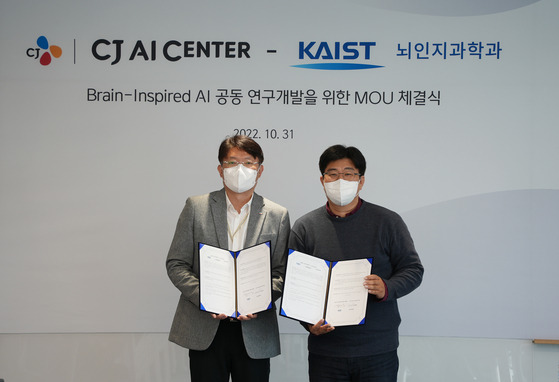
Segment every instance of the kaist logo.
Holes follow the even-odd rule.
[[[381,66],[362,62],[372,60],[372,48],[376,46],[376,42],[336,42],[332,43],[324,42],[305,42],[301,41],[299,44],[299,60],[312,60],[312,63],[293,65],[293,67],[323,70],[355,70],[377,68],[383,67]]]
[[[62,49],[58,46],[54,45],[50,45],[46,37],[41,35],[37,40],[37,44],[38,48],[31,48],[27,49],[27,56],[31,58],[38,59],[41,65],[46,66],[50,64],[52,60],[52,57],[59,58],[62,54]]]

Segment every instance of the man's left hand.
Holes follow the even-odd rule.
[[[368,290],[368,293],[373,295],[377,297],[378,299],[382,300],[386,294],[386,290],[384,281],[377,275],[372,274],[365,277],[364,283],[364,287]]]

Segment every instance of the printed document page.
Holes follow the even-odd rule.
[[[270,249],[267,242],[241,251],[240,252],[237,259],[237,273],[238,277],[237,281],[238,313],[244,315],[260,312],[269,308],[272,300],[271,266]]]
[[[349,260],[333,263],[331,270],[330,282],[325,321],[335,326],[356,325],[361,323],[365,319],[367,305],[368,293],[367,289],[363,286],[364,278],[371,273],[371,262],[367,259],[361,259],[357,260]]]
[[[282,300],[282,315],[301,321],[314,324],[323,318],[329,268],[325,260],[296,251],[292,251],[288,256],[286,275]]]
[[[208,245],[202,245],[199,251],[200,265],[200,299],[201,309],[214,313],[219,314],[223,313],[229,316],[235,316],[235,267],[233,254],[229,251]]]

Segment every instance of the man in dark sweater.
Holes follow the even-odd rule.
[[[365,181],[366,160],[357,148],[336,145],[328,148],[320,157],[319,166],[322,175],[320,179],[328,200],[326,205],[308,213],[297,220],[293,226],[289,242],[289,248],[330,261],[373,257],[373,273],[365,278],[363,284],[369,293],[365,323],[361,325],[334,327],[321,320],[315,324],[302,324],[310,332],[308,340],[310,381],[353,381],[396,382],[398,370],[398,328],[401,321],[396,300],[409,293],[419,286],[422,280],[423,268],[406,225],[398,214],[387,209],[364,201],[358,195]]]

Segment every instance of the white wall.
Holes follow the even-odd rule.
[[[556,64],[559,60],[559,2],[552,0],[482,0],[376,1],[288,0],[280,2],[172,1],[3,0],[0,4],[0,286],[0,345],[0,378],[37,380],[42,375],[67,381],[79,374],[107,373],[107,377],[154,374],[170,381],[184,376],[184,352],[166,343],[162,334],[169,329],[178,294],[165,275],[164,260],[185,197],[220,188],[216,152],[219,141],[241,129],[257,130],[266,156],[265,171],[256,191],[289,208],[292,220],[324,202],[316,162],[322,150],[338,142],[360,147],[369,162],[362,198],[400,212],[409,226],[426,269],[423,286],[400,302],[403,319],[402,378],[443,373],[458,378],[492,373],[505,381],[505,370],[518,378],[539,378],[548,362],[556,364],[556,347],[531,346],[531,338],[559,338],[559,282],[554,272],[559,268],[559,172],[559,124]],[[251,58],[184,58],[174,63],[163,58],[163,44],[173,40],[250,42]],[[336,42],[376,42],[367,58],[363,47],[357,60],[300,57],[299,45],[326,41],[333,50]],[[191,92],[192,97],[210,94],[198,102],[138,102],[129,97],[120,101],[91,100],[89,88],[112,96],[118,92]],[[289,362],[283,369],[303,374],[305,350],[296,324],[281,321],[285,353],[273,363]],[[318,96],[316,104],[296,104],[284,97],[255,104],[251,92],[311,91]],[[382,68],[358,70],[316,70],[293,67],[315,61],[372,64]],[[445,361],[435,370],[419,364],[427,353],[414,350],[417,342]],[[360,104],[354,95],[375,92],[396,97],[392,102]],[[220,104],[221,89],[241,91],[241,104]],[[48,65],[41,65],[38,58],[56,44],[63,52]],[[441,94],[438,100],[408,101],[400,95]],[[100,38],[112,43],[100,46],[98,54],[113,56],[107,61],[96,59],[91,49]],[[130,57],[138,40],[148,50],[145,57]],[[121,61],[112,65],[116,53],[114,40],[124,40]],[[468,47],[473,41],[483,45],[482,56],[474,56]],[[467,47],[463,57],[449,55],[456,43]],[[324,99],[332,91],[349,96],[334,103]],[[419,47],[431,47],[426,59],[417,57]],[[48,49],[36,45],[39,35],[48,38]],[[500,56],[489,55],[491,43],[501,47]],[[435,54],[435,45],[447,47],[447,56]],[[409,57],[399,54],[408,44],[414,51]]]
[[[0,4],[1,45],[0,88],[0,175],[2,182],[0,205],[0,332],[164,332],[168,329],[178,295],[164,272],[164,258],[185,198],[222,187],[216,170],[218,142],[238,129],[257,129],[267,160],[257,191],[288,208],[293,220],[325,201],[316,164],[321,152],[334,142],[359,146],[369,162],[362,198],[400,212],[408,223],[426,269],[424,286],[403,301],[404,335],[514,338],[559,338],[559,305],[559,286],[553,270],[558,268],[559,194],[559,143],[556,63],[559,58],[557,15],[559,3],[552,0],[479,3],[468,13],[458,0],[443,6],[436,0],[420,9],[402,1],[394,11],[363,2],[307,1],[268,3],[119,1],[107,2],[7,0]],[[242,41],[250,44],[251,58],[183,58],[175,62],[164,59],[165,43],[191,41]],[[146,102],[122,95],[122,101],[91,100],[90,89],[110,94],[143,92],[191,92],[191,98],[211,94],[198,102]],[[376,44],[360,48],[357,60],[322,58],[339,43],[354,41]],[[293,66],[317,62],[374,64],[382,67],[359,70],[315,70]],[[375,92],[394,95],[392,103],[360,104],[355,95]],[[316,92],[316,105],[287,102],[299,90]],[[239,103],[220,104],[222,89],[238,89],[243,96]],[[407,92],[441,93],[436,102],[402,99]],[[61,47],[62,55],[45,67],[35,57],[49,53],[53,45]],[[274,90],[277,99],[255,104],[249,94]],[[473,41],[484,45],[478,58],[469,50]],[[463,57],[450,55],[456,44],[466,46]],[[419,47],[431,46],[426,59],[417,58]],[[334,90],[348,99],[324,100]],[[50,49],[41,49],[38,36],[47,38]],[[402,57],[401,50],[409,45],[415,54]],[[499,56],[491,55],[491,45],[500,44]],[[300,60],[300,45],[311,53]],[[116,62],[117,46],[122,46],[120,61]],[[109,60],[96,59],[96,55],[112,55]],[[274,140],[271,131],[281,132]]]

